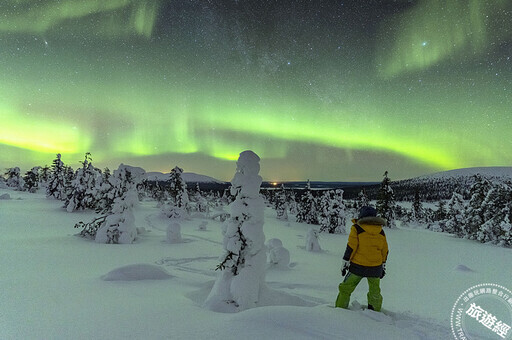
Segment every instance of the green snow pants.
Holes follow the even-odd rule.
[[[345,277],[344,281],[339,284],[339,293],[336,300],[335,307],[343,308],[347,309],[350,301],[350,296],[362,279],[363,277],[356,275],[352,273],[348,273]],[[381,294],[380,285],[380,278],[368,277],[369,291],[367,295],[368,305],[371,305],[376,312],[381,310],[383,298]]]

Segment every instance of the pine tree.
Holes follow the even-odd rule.
[[[454,192],[451,198],[447,203],[448,207],[446,220],[444,223],[444,231],[446,232],[455,234],[461,237],[463,236],[463,229],[465,222],[464,216],[465,208],[464,200],[461,194]]]
[[[57,154],[57,158],[53,161],[51,169],[48,180],[48,184],[46,190],[46,195],[48,198],[52,197],[61,200],[66,197],[65,190],[65,168],[64,164],[61,159],[61,154]]]
[[[216,310],[227,308],[231,305],[232,310],[243,310],[257,306],[264,283],[266,259],[265,244],[264,246],[265,236],[263,232],[264,214],[264,202],[259,192],[262,179],[259,175],[260,167],[260,159],[253,151],[245,151],[240,154],[235,175],[232,181],[232,194],[236,197],[234,202],[230,205],[231,217],[223,232],[225,253],[222,261],[217,268],[223,271],[217,280],[205,303],[208,308]]]
[[[320,206],[321,206],[322,211],[320,219],[320,233],[325,231],[329,233],[345,234],[346,232],[345,226],[346,220],[346,208],[343,202],[343,190],[338,189],[335,191],[329,191],[325,193],[322,197]]]
[[[281,184],[281,188],[278,191],[276,195],[275,203],[275,207],[277,218],[277,219],[282,220],[288,220],[287,208],[286,195],[285,191],[284,184]]]
[[[73,179],[70,184],[71,188],[71,191],[67,198],[65,205],[67,211],[71,212],[75,210],[94,209],[96,208],[96,204],[99,199],[98,194],[100,193],[101,181],[101,173],[99,169],[95,168],[92,164],[92,159],[90,153],[86,152],[84,160],[81,168],[77,169]]]
[[[99,243],[132,243],[135,239],[137,233],[135,225],[135,219],[133,214],[133,210],[138,201],[137,186],[142,179],[145,172],[140,168],[132,167],[121,164],[117,170],[115,170],[113,175],[109,177],[110,189],[107,194],[109,203],[108,207],[104,209],[104,215],[98,217],[88,223],[80,222],[75,225],[75,228],[82,228],[80,235],[87,238],[93,239]]]
[[[419,194],[419,190],[415,190],[414,200],[412,206],[412,219],[417,222],[425,222],[425,212],[421,203]]]
[[[502,225],[508,217],[510,213],[510,207],[512,199],[512,192],[509,186],[502,184],[496,184],[488,192],[482,204],[483,216],[483,223],[475,235],[472,236],[482,242],[486,242],[499,243],[503,237],[504,232],[502,229]]]
[[[7,178],[6,181],[6,185],[11,188],[15,190],[22,191],[24,190],[24,181],[22,177],[20,177],[20,168],[18,167],[15,167],[11,168],[7,168],[5,174]]]
[[[364,206],[368,206],[370,205],[370,201],[367,194],[365,189],[363,188],[359,193],[356,201],[354,207],[357,210]]]
[[[308,179],[305,191],[302,195],[298,204],[298,209],[296,217],[296,221],[300,223],[319,224],[318,219],[317,203],[315,198],[312,193],[310,183]]]
[[[170,202],[166,205],[163,206],[162,210],[165,215],[170,218],[180,219],[188,216],[189,210],[189,199],[188,195],[186,182],[182,179],[183,170],[177,166],[170,171],[169,178],[166,182],[170,196]]]
[[[34,167],[30,170],[26,172],[25,176],[23,177],[24,183],[24,188],[28,191],[32,193],[36,192],[39,186],[39,173],[40,167],[36,166],[37,167]]]
[[[39,180],[41,185],[45,187],[47,187],[50,176],[51,170],[49,166],[48,165],[44,165],[46,166],[40,168],[39,171]]]
[[[388,171],[385,171],[383,180],[381,183],[378,194],[378,198],[376,206],[379,215],[383,218],[387,220],[387,227],[395,227],[395,208],[396,204],[393,190],[391,187],[391,181],[388,176]]]
[[[471,197],[466,208],[466,223],[464,227],[464,234],[471,239],[477,239],[477,233],[485,222],[483,204],[486,198],[487,194],[491,188],[490,182],[479,175],[473,176],[474,182],[470,189],[469,193]]]

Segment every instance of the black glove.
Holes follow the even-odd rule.
[[[350,264],[350,262],[345,260],[343,260],[341,268],[341,272],[342,276],[345,276],[347,274]]]
[[[382,266],[382,275],[381,273],[380,279],[381,279],[385,276],[386,272],[386,263],[383,263]]]

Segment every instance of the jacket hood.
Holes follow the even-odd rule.
[[[365,231],[373,234],[374,233],[380,233],[382,229],[383,226],[387,225],[387,221],[383,218],[379,217],[375,217],[371,216],[373,217],[364,217],[360,219],[353,219],[352,222],[361,226]]]

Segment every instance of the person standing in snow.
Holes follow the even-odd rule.
[[[381,294],[380,285],[380,279],[384,277],[385,273],[385,268],[388,252],[388,246],[385,234],[382,227],[387,223],[385,219],[378,217],[376,209],[370,206],[363,206],[359,212],[358,218],[352,220],[353,224],[351,228],[345,253],[343,259],[341,270],[343,276],[345,276],[343,282],[339,284],[339,293],[336,300],[335,307],[344,308],[348,308],[351,294],[364,276],[368,279],[369,291],[367,295],[368,303],[368,308],[380,312],[383,298]]]

